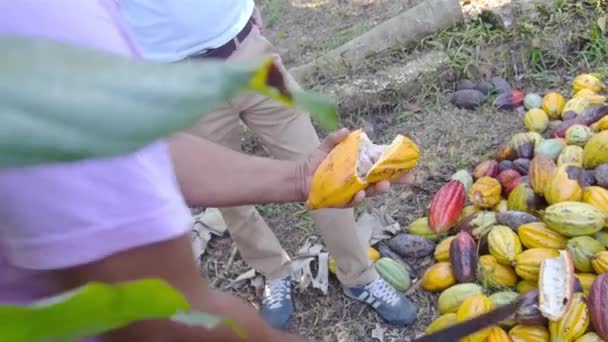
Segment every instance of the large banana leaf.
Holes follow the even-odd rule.
[[[75,341],[124,327],[133,322],[154,319],[168,319],[192,326],[201,326],[212,328],[222,323],[231,327],[242,337],[247,337],[241,329],[234,321],[200,312],[190,312],[190,306],[182,294],[160,279],[143,279],[135,281],[112,285],[94,282],[62,294],[40,300],[28,306],[0,306],[0,341],[21,342],[56,342]]]
[[[160,64],[110,54],[95,50],[38,38],[2,36],[0,42],[0,167],[25,166],[60,161],[71,161],[83,158],[112,156],[133,151],[153,141],[190,126],[207,112],[223,104],[240,92],[255,91],[268,95],[286,105],[295,105],[309,111],[324,129],[335,129],[337,125],[336,107],[331,101],[308,92],[292,92],[285,87],[282,74],[270,59],[249,65],[234,65],[219,61],[208,60],[186,63]]]

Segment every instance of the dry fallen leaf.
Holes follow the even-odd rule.
[[[381,342],[385,341],[384,340],[384,334],[386,330],[386,328],[384,328],[378,323],[376,323],[376,327],[371,331],[371,337],[377,339]]]

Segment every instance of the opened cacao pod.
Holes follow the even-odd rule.
[[[524,251],[515,257],[514,266],[516,274],[523,279],[533,281],[538,281],[539,277],[540,266],[543,260],[558,257],[559,255],[559,251],[555,249],[543,248],[532,248]]]
[[[608,190],[598,186],[589,186],[583,189],[582,201],[592,205],[601,211],[608,216]]]
[[[320,208],[339,207],[351,201],[354,195],[368,186],[379,181],[396,179],[406,174],[417,165],[419,154],[419,149],[413,141],[401,135],[396,136],[390,146],[382,145],[374,145],[363,131],[359,129],[352,132],[330,152],[314,173],[311,183],[311,188],[306,205],[312,210]]]
[[[597,275],[592,273],[577,273],[575,275],[581,284],[583,288],[584,294],[588,296],[589,294],[589,290],[593,282],[597,277]]]
[[[601,164],[608,163],[608,131],[603,131],[596,134],[588,140],[584,148],[584,153],[583,164],[585,169],[591,169],[595,168]]]
[[[517,285],[518,277],[514,270],[511,266],[498,263],[495,257],[491,255],[484,255],[479,258],[480,272],[480,279],[487,285],[495,287],[512,287]]]
[[[532,223],[527,223],[519,227],[517,233],[523,246],[527,248],[540,248],[561,249],[565,249],[567,246],[567,239],[561,235],[548,228],[545,223],[539,222],[530,222]]]
[[[450,236],[438,243],[435,249],[434,255],[435,259],[439,262],[445,261],[449,261],[450,260],[449,255],[450,246],[452,242],[455,238],[455,236]]]
[[[562,95],[555,92],[549,92],[543,97],[542,106],[543,111],[547,114],[550,119],[554,120],[560,118],[566,103],[565,99]]]
[[[593,256],[591,262],[593,270],[598,274],[608,273],[608,251],[600,251]]]
[[[561,319],[553,321],[549,320],[549,331],[553,341],[573,341],[585,334],[590,323],[590,313],[583,294],[581,292],[574,295],[571,304]]]
[[[517,325],[509,331],[509,335],[513,342],[549,342],[550,340],[549,331],[543,326],[531,326]]]
[[[440,262],[433,265],[426,270],[423,275],[421,279],[421,284],[422,288],[430,292],[442,291],[455,284],[456,280],[450,262]]]
[[[562,319],[571,306],[572,300],[575,290],[575,274],[571,256],[569,252],[561,249],[558,257],[552,258],[547,258],[542,261],[539,272],[539,308],[542,314],[551,321],[556,321]]]
[[[575,165],[581,167],[583,166],[583,148],[579,146],[569,145],[564,148],[558,157],[557,164],[559,166],[566,164],[570,164]]]
[[[485,295],[479,294],[468,297],[464,300],[456,312],[458,322],[463,322],[493,310],[494,309],[494,305],[491,299]],[[466,342],[482,342],[490,333],[491,328],[487,328],[470,335],[460,341]]]
[[[464,301],[471,296],[478,295],[483,293],[483,289],[480,285],[473,283],[465,283],[461,284],[457,284],[450,287],[441,293],[438,299],[438,308],[440,313],[444,314],[452,312],[456,313],[459,308]]]
[[[472,204],[478,207],[483,208],[491,208],[495,206],[500,201],[501,197],[501,191],[502,189],[500,183],[494,178],[485,176],[478,179],[472,186],[468,197]]]
[[[549,157],[543,154],[539,154],[534,157],[530,163],[529,172],[529,176],[530,184],[535,194],[543,196],[550,176],[555,169],[556,165],[554,161]]]
[[[606,217],[600,210],[589,204],[580,202],[569,202],[571,201],[554,204],[546,208],[543,219],[549,228],[563,236],[567,237],[571,237],[587,235],[592,235],[601,230],[606,222]]]
[[[542,109],[538,108],[533,108],[527,111],[523,118],[524,124],[528,130],[541,133],[548,127],[549,119],[547,115]]]
[[[456,223],[464,206],[465,200],[465,188],[462,182],[455,180],[451,180],[440,188],[431,201],[428,218],[428,224],[432,231],[437,234],[446,232],[448,230]]]
[[[605,273],[598,276],[593,283],[589,291],[588,306],[590,313],[592,325],[594,330],[604,341],[608,341],[608,273]]]
[[[450,257],[450,261],[456,280],[460,283],[465,283],[475,281],[477,270],[477,246],[475,241],[469,233],[462,231],[457,234],[455,239],[450,244],[450,249],[449,253]]]
[[[580,272],[593,272],[592,259],[597,253],[605,250],[605,247],[600,242],[589,236],[580,236],[572,238],[568,241],[567,249],[571,253],[576,270]]]
[[[550,175],[544,192],[545,198],[549,204],[555,204],[560,202],[573,201],[580,201],[582,198],[582,188],[580,184],[580,180],[583,172],[583,169],[575,165],[566,164],[561,166],[556,167]]]

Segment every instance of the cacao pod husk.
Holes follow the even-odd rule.
[[[473,176],[466,170],[463,169],[458,171],[452,175],[451,180],[457,180],[461,182],[464,185],[465,189],[465,194],[468,193],[473,183]]]
[[[481,92],[475,89],[464,89],[455,91],[450,97],[448,101],[458,108],[473,109],[479,106],[486,100],[487,96]]]
[[[523,246],[527,248],[538,248],[563,249],[567,247],[568,239],[548,228],[544,222],[532,222],[531,223],[527,223],[520,226],[517,232]]]
[[[567,101],[562,113],[562,117],[565,121],[569,118],[574,118],[583,113],[584,110],[588,108],[592,105],[591,101],[585,97],[575,97]]]
[[[594,330],[604,341],[608,341],[608,273],[605,273],[598,276],[594,281],[589,290],[588,305],[592,326]]]
[[[451,180],[440,188],[433,198],[431,202],[428,216],[429,226],[433,232],[437,234],[446,232],[456,223],[464,206],[465,200],[465,189],[463,184],[457,180]]]
[[[407,227],[406,232],[410,234],[424,237],[432,241],[437,241],[440,237],[440,235],[433,233],[428,224],[428,217],[420,217],[410,223]]]
[[[600,242],[589,236],[578,236],[568,240],[567,249],[571,253],[576,270],[580,272],[593,272],[593,268],[591,262],[593,257],[599,252],[605,250],[605,247]]]
[[[533,108],[541,108],[542,104],[542,97],[539,95],[535,93],[528,93],[524,98],[524,108],[528,110],[529,110]]]
[[[421,279],[421,285],[424,290],[431,292],[442,291],[448,288],[456,283],[456,280],[450,262],[439,262],[426,269]]]
[[[449,252],[452,269],[457,282],[462,283],[472,282],[475,280],[477,273],[477,246],[475,241],[469,233],[462,231],[457,234],[455,239],[451,243]]]
[[[517,171],[513,169],[506,169],[508,170],[501,171],[497,177],[496,178],[500,184],[503,192],[503,194],[509,195],[507,193],[507,189],[512,187],[513,182],[517,179],[521,177],[521,174]]]
[[[542,136],[535,132],[526,132],[524,133],[517,133],[513,135],[510,142],[511,146],[515,152],[516,158],[532,159],[535,147],[538,142],[542,141]]]
[[[519,281],[516,287],[517,291],[521,294],[529,292],[533,290],[538,290],[538,282],[536,281],[526,280],[524,279]]]
[[[582,114],[577,117],[573,119],[563,121],[557,126],[552,128],[552,135],[556,137],[564,137],[567,129],[573,125],[578,124],[589,126],[598,121],[607,115],[608,115],[608,105],[600,105],[587,108]]]
[[[579,183],[583,189],[586,187],[588,187],[592,186],[596,184],[595,175],[595,171],[593,170],[583,170],[583,171],[579,180]]]
[[[497,217],[498,213],[491,211],[480,211],[471,215],[466,219],[462,221],[458,228],[459,231],[464,231],[471,234],[474,238],[478,238],[482,235],[488,232],[491,227],[497,222]]]
[[[389,248],[399,255],[404,258],[420,258],[432,254],[435,248],[435,244],[426,237],[403,233],[399,233],[390,239],[388,243]]]
[[[587,89],[595,93],[601,92],[604,88],[604,86],[600,80],[600,79],[591,74],[585,73],[587,74],[581,74],[576,76],[572,83],[572,89],[575,94],[579,92],[584,89]]]
[[[460,226],[464,220],[468,218],[471,215],[480,211],[480,208],[477,207],[473,205],[467,205],[469,206],[465,206],[461,212],[461,214],[457,222],[457,225]]]
[[[592,235],[601,230],[606,222],[605,216],[600,210],[589,204],[580,202],[561,202],[547,207],[544,213],[543,219],[549,228],[558,233],[566,237],[571,237],[587,235]]]
[[[539,308],[543,315],[551,321],[561,320],[570,308],[572,303],[572,299],[575,292],[575,284],[576,280],[572,258],[569,252],[565,250],[559,250],[559,257],[551,258],[547,258],[542,261],[539,272]]]
[[[568,145],[580,146],[581,147],[585,146],[586,144],[593,135],[592,130],[587,126],[580,124],[576,124],[571,126],[566,130],[565,137]]]
[[[587,305],[583,293],[576,293],[573,298],[570,306],[561,319],[553,321],[549,319],[549,331],[553,341],[573,341],[584,334],[585,334],[590,323],[590,318],[589,309]]]
[[[388,283],[397,290],[401,291],[405,291],[410,287],[411,283],[410,275],[407,271],[401,264],[394,260],[386,257],[383,257],[375,262],[375,268],[378,274]]]
[[[528,130],[541,133],[545,131],[549,123],[549,119],[546,113],[542,109],[538,108],[532,108],[525,113],[523,121],[525,126]]]
[[[513,167],[513,161],[509,160],[503,160],[499,162],[499,168],[500,172],[502,172],[506,170],[514,168]]]
[[[493,209],[493,211],[498,212],[504,212],[508,211],[507,202],[507,200],[501,199],[501,200]]]
[[[582,202],[592,205],[601,211],[608,216],[608,190],[598,186],[589,186],[585,188],[584,187],[582,197]]]
[[[509,91],[501,94],[496,97],[493,103],[494,107],[498,109],[513,109],[522,106],[524,100],[524,96],[523,92],[519,90],[512,89]]]
[[[604,342],[604,341],[600,336],[593,332],[589,332],[587,333],[575,340],[575,342]]]
[[[500,201],[502,189],[500,183],[494,178],[487,176],[485,176],[478,179],[472,186],[468,196],[469,199],[472,204],[478,207],[487,209],[493,207]]]
[[[565,164],[554,169],[548,179],[544,193],[545,198],[549,204],[555,204],[560,202],[573,201],[580,201],[582,197],[582,189],[580,181],[582,175],[583,169],[575,165]]]
[[[595,239],[601,243],[607,248],[608,248],[608,229],[604,229],[599,231],[593,235]]]
[[[515,315],[517,321],[520,325],[527,326],[546,326],[548,322],[547,318],[543,316],[537,304],[539,300],[539,292],[538,288],[532,287],[530,285],[530,288],[524,291],[518,291],[521,293],[525,293],[533,304],[534,305],[523,305],[518,308]],[[521,282],[530,282],[525,280],[524,280]],[[538,283],[534,283],[531,285],[535,285]]]
[[[542,154],[540,155],[536,155],[532,160],[530,164],[529,172],[530,184],[535,194],[543,196],[549,180],[549,178],[553,171],[555,170],[556,166],[555,162],[547,156]]]
[[[512,147],[509,143],[500,144],[496,151],[495,156],[496,161],[500,162],[506,160],[511,161],[515,159],[515,153]]]
[[[534,214],[543,207],[544,203],[544,199],[540,196],[536,195],[529,184],[522,183],[516,187],[509,195],[507,205],[509,211],[516,211],[525,212],[530,214]]]
[[[597,277],[597,275],[592,273],[577,273],[575,275],[579,281],[583,289],[583,293],[587,296],[589,295],[589,291],[591,286],[593,282]]]
[[[491,327],[489,333],[485,339],[484,342],[511,342],[511,339],[508,334],[503,328],[499,327]]]

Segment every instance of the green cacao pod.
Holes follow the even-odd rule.
[[[577,271],[588,273],[593,272],[591,261],[594,255],[599,252],[605,250],[605,247],[600,242],[589,236],[578,236],[568,240],[567,248],[571,253],[574,265]]]
[[[468,194],[469,191],[474,182],[472,174],[466,170],[462,169],[452,175],[451,180],[457,180],[461,182],[464,186],[465,190],[465,194]]]
[[[379,275],[386,281],[395,288],[401,291],[405,291],[410,287],[411,281],[409,273],[405,270],[403,266],[394,260],[387,257],[383,257],[375,262],[375,267]]]
[[[549,119],[546,113],[542,109],[538,108],[535,108],[528,110],[524,116],[524,124],[528,130],[541,133],[545,131],[549,123]]]
[[[606,222],[606,217],[600,210],[589,204],[578,202],[567,201],[554,204],[547,207],[544,214],[543,219],[549,228],[562,235],[568,237],[573,237],[587,235],[592,235],[601,230]]]
[[[451,313],[451,312],[456,313],[458,309],[465,299],[474,295],[483,294],[483,289],[480,285],[473,283],[463,283],[454,285],[442,292],[438,299],[438,306],[439,310],[442,314]]]
[[[608,130],[605,130],[598,133],[589,139],[584,148],[584,152],[583,165],[585,169],[591,169],[595,168],[600,165],[608,162]]]
[[[569,145],[581,146],[582,148],[593,135],[592,130],[587,126],[579,124],[576,124],[569,127],[566,132],[565,135],[566,140]]]
[[[409,224],[407,228],[407,233],[414,235],[422,236],[432,241],[436,241],[439,239],[439,235],[432,232],[428,224],[428,217],[420,217]]]

